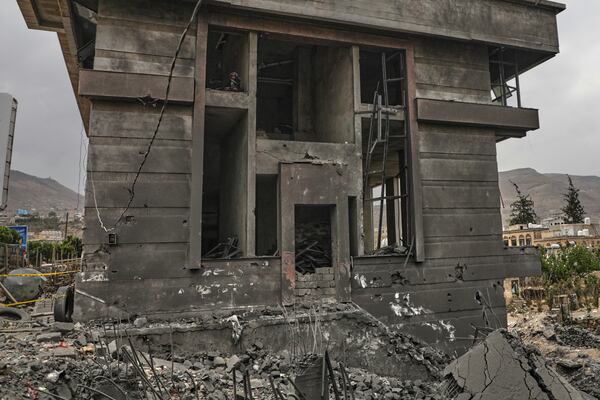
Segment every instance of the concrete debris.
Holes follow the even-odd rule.
[[[303,240],[296,243],[295,265],[296,271],[302,274],[314,274],[318,268],[326,268],[331,266],[331,252],[323,248],[319,241],[311,241]]]
[[[253,313],[213,312],[191,320],[183,319],[173,322],[137,319],[130,323],[57,325],[0,331],[0,399],[24,398],[102,399],[101,392],[115,399],[139,400],[146,398],[192,400],[198,399],[223,400],[247,398],[243,390],[251,391],[253,399],[267,400],[300,398],[296,388],[322,387],[321,380],[325,369],[331,399],[338,399],[391,400],[495,399],[508,400],[576,400],[593,398],[581,391],[597,396],[599,367],[592,352],[599,349],[586,348],[577,358],[561,351],[567,343],[594,346],[595,334],[577,326],[565,326],[544,322],[534,326],[529,336],[551,343],[555,352],[551,357],[523,344],[517,336],[502,330],[492,332],[466,354],[454,361],[432,348],[383,324],[372,317],[368,318],[349,305],[331,304],[322,307],[328,314],[313,313],[312,308],[285,311],[267,308]],[[312,347],[302,352],[290,345],[299,340],[306,334],[295,330],[301,315],[310,311],[311,333],[319,332],[328,338],[325,348]],[[337,321],[336,329],[343,327],[354,334],[344,334],[347,352],[340,352],[325,315]],[[181,332],[187,337],[201,335],[212,345],[201,349],[197,347],[181,348]],[[308,384],[302,380],[308,364],[316,368]],[[281,313],[285,313],[287,326],[276,328]],[[225,332],[237,332],[239,338],[229,338]],[[275,349],[280,341],[290,343]],[[283,329],[281,334],[266,329]],[[411,370],[400,374],[395,369]],[[216,336],[210,336],[209,330],[214,330]]]
[[[559,315],[552,311],[531,311],[527,310],[510,316],[510,321],[511,330],[519,335],[527,345],[535,348],[571,385],[594,398],[600,398],[600,381],[598,377],[600,370],[600,348],[598,340],[600,315],[600,310],[589,311],[575,311],[569,325],[559,323]]]
[[[385,246],[378,249],[376,249],[369,253],[369,255],[375,255],[379,256],[386,255],[406,255],[408,251],[408,248],[396,244],[392,244],[392,245]]]
[[[224,241],[219,243],[205,254],[204,253],[203,258],[222,259],[227,259],[238,258],[242,256],[241,249],[238,247],[239,243],[238,238],[228,238]]]
[[[567,345],[573,347],[600,349],[600,335],[595,334],[577,326],[573,325],[558,325],[554,328],[557,335],[556,340],[561,344]]]
[[[232,339],[234,343],[238,343],[241,337],[243,330],[243,328],[236,314],[226,319],[226,321],[230,322],[232,327]]]
[[[447,380],[446,394],[450,399],[523,400],[535,399],[562,400],[577,400],[586,398],[545,362],[536,351],[522,345],[518,338],[503,330],[498,330],[489,334],[486,340],[474,347],[464,355],[449,365],[444,372]]]

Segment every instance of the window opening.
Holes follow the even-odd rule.
[[[352,68],[352,53],[350,47],[318,45],[308,42],[281,40],[264,35],[259,38],[258,47],[257,90],[257,137],[265,139],[333,143],[354,143]]]
[[[492,101],[503,106],[511,106],[522,107],[520,87],[518,55],[517,50],[508,49],[501,47],[490,49],[490,67],[491,83]]]
[[[411,225],[409,209],[409,182],[410,178],[409,163],[409,132],[406,81],[406,56],[403,50],[392,53],[387,52],[375,53],[366,51],[361,53],[361,66],[365,65],[368,71],[373,69],[375,63],[374,59],[378,57],[380,70],[378,82],[374,84],[372,74],[364,75],[361,70],[361,87],[375,88],[371,96],[372,105],[368,122],[363,117],[363,127],[368,126],[368,131],[363,130],[364,173],[363,180],[363,200],[370,215],[370,230],[365,237],[373,237],[371,253],[378,255],[394,253],[410,254],[414,245],[414,236],[411,231]],[[396,118],[392,119],[392,115],[401,115],[401,119]],[[391,106],[391,99],[398,104]]]

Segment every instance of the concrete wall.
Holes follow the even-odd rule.
[[[347,47],[319,47],[316,52],[312,66],[314,79],[314,95],[313,99],[314,123],[317,141],[333,143],[354,143],[353,104],[353,64],[351,48]]]
[[[196,87],[196,102],[170,106],[138,185],[133,205],[117,228],[119,246],[108,246],[108,235],[100,226],[93,198],[105,225],[111,229],[128,199],[131,182],[145,151],[159,108],[137,102],[94,100],[91,121],[85,235],[86,266],[77,283],[77,289],[107,302],[104,306],[80,292],[77,304],[78,319],[100,316],[109,308],[138,313],[178,311],[294,302],[294,204],[327,204],[333,206],[332,242],[337,299],[344,301],[353,300],[383,320],[453,351],[466,343],[457,339],[472,334],[470,324],[500,326],[506,323],[501,281],[504,277],[535,273],[540,267],[535,254],[506,251],[502,244],[494,128],[465,126],[410,120],[414,136],[415,176],[422,199],[416,210],[422,216],[423,264],[399,257],[355,257],[350,271],[350,220],[362,225],[360,206],[353,207],[356,218],[349,216],[349,196],[361,202],[362,157],[361,116],[352,117],[352,112],[360,109],[359,47],[347,41],[340,47],[318,49],[314,62],[321,75],[313,80],[314,104],[319,110],[310,124],[326,134],[328,143],[256,139],[256,32],[250,33],[242,49],[247,58],[247,93],[219,92]],[[222,143],[220,195],[221,237],[238,235],[245,255],[253,257],[255,246],[256,174],[281,175],[279,221],[278,231],[281,258],[199,262],[198,270],[186,269],[197,235],[189,233],[202,191],[202,167],[193,166],[204,153],[191,154],[204,140],[204,105],[213,109],[235,109],[245,115]],[[165,75],[170,58],[191,5],[154,0],[150,2],[100,0],[95,68],[115,72],[137,72]],[[487,46],[476,42],[412,38],[398,45],[414,46],[414,97],[486,104],[490,102]],[[433,13],[439,21],[481,36],[491,28],[478,23],[468,28],[472,15],[455,15],[449,1],[437,3],[437,8],[426,2],[396,10],[386,2],[375,8],[362,1],[355,4],[374,18],[384,11],[390,18],[434,21]],[[490,10],[535,16],[534,25],[547,21],[541,32],[552,33],[548,9],[500,1],[473,3],[466,0],[454,0],[453,6],[468,6],[482,18],[490,17]],[[196,49],[193,29],[183,48],[175,74],[200,80],[204,39]],[[344,13],[344,2],[324,2],[307,11],[323,13],[318,18],[356,18]],[[246,5],[293,13],[295,5],[287,1],[250,0]],[[532,41],[530,27],[508,25],[509,35],[520,34]],[[354,246],[360,255],[363,248],[358,237]],[[339,41],[338,31],[324,31]],[[376,37],[389,45],[391,38]],[[364,38],[345,33],[359,42]],[[451,38],[461,32],[445,32]],[[326,16],[332,9],[339,14]]]
[[[555,14],[564,9],[563,5],[548,1],[538,2],[533,0],[386,0],[375,3],[370,0],[349,0],[333,1],[311,0],[300,3],[295,0],[219,0],[214,3],[270,14],[278,14],[340,23],[376,29],[452,38],[454,40],[495,43],[541,51],[558,52],[558,37]]]
[[[504,248],[501,235],[502,229],[496,155],[496,138],[494,129],[452,125],[428,124],[419,121],[417,140],[422,197],[423,228],[425,262],[419,264],[401,257],[354,257],[353,268],[352,297],[354,301],[387,323],[436,344],[450,352],[463,350],[469,344],[462,339],[475,333],[470,325],[496,328],[506,326],[506,313],[503,292],[503,279],[510,270],[521,276],[525,274],[534,275],[539,271],[539,261],[534,252],[527,254],[512,253]],[[424,39],[415,41],[415,76],[417,97],[464,102],[490,103],[487,47],[480,45]]]
[[[85,264],[83,273],[78,275],[75,318],[83,320],[107,316],[114,312],[168,314],[174,310],[180,311],[277,303],[280,295],[280,261],[270,259],[203,263],[202,271],[187,270],[190,238],[189,226],[192,203],[191,182],[194,175],[192,167],[192,152],[194,136],[193,105],[170,104],[165,114],[161,127],[135,189],[135,199],[122,220],[117,221],[129,199],[129,191],[157,122],[160,105],[144,104],[140,101],[97,100],[93,101],[89,134],[90,140],[89,149],[84,240]],[[158,1],[152,2],[101,0],[99,4],[95,69],[120,73],[168,74],[168,67],[184,23],[189,17],[192,5]],[[253,135],[253,115],[241,120],[225,148],[235,150],[237,165],[226,164],[223,198],[235,196],[242,204],[233,202],[222,204],[231,220],[223,221],[223,226],[234,227],[233,231],[222,232],[223,236],[240,233],[240,240],[247,247],[249,213],[245,212],[253,194],[245,189],[254,187],[247,155]],[[175,76],[190,77],[195,76],[196,30],[191,29],[185,42],[175,72]],[[249,107],[246,93],[218,93],[207,100],[218,105],[225,102],[232,107]],[[118,235],[118,246],[108,245],[108,234],[102,227]],[[247,81],[249,92],[254,85]],[[243,46],[250,53],[249,43]]]
[[[225,137],[221,146],[221,165],[219,205],[219,240],[223,241],[230,237],[237,237],[240,241],[239,247],[243,249],[247,248],[246,236],[247,224],[247,198],[248,188],[247,184],[248,168],[248,143],[247,118],[243,117],[241,121]]]

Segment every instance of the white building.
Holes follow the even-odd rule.
[[[18,102],[14,97],[7,93],[0,93],[0,181],[2,184],[2,195],[0,205],[0,209],[5,209],[8,199],[8,190],[14,135],[16,117]]]

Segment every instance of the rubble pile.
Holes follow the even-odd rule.
[[[246,399],[275,400],[302,399],[301,391],[322,387],[321,370],[328,375],[330,399],[383,400],[502,399],[588,399],[598,395],[599,357],[591,352],[600,350],[590,347],[573,358],[566,355],[567,343],[594,346],[595,335],[580,328],[554,325],[545,320],[528,320],[533,329],[524,331],[527,341],[542,340],[552,344],[546,352],[522,344],[518,337],[502,330],[492,332],[466,354],[454,361],[442,353],[406,335],[390,329],[373,318],[361,318],[361,314],[348,314],[345,318],[356,319],[354,327],[371,330],[372,342],[382,339],[388,346],[370,349],[393,357],[400,355],[407,360],[418,360],[422,371],[412,379],[393,377],[395,371],[376,374],[375,364],[357,368],[347,365],[345,359],[330,358],[328,348],[298,352],[294,350],[272,350],[271,344],[255,339],[248,341],[251,317],[271,321],[285,311],[273,307],[232,316],[223,312],[172,322],[149,321],[142,316],[133,321],[84,325],[54,322],[47,324],[39,320],[4,322],[0,329],[0,399],[96,399],[148,399],[215,400]],[[206,330],[214,321],[230,325],[233,317],[239,326],[233,354],[216,351],[180,351],[167,342],[158,345],[142,332],[155,330],[162,325],[174,329],[189,328],[188,324],[202,324]],[[345,313],[355,309],[350,305],[328,304],[322,310]],[[316,381],[306,383],[306,367],[311,361],[317,368]],[[294,309],[294,318],[315,310],[307,306]],[[136,337],[130,336],[137,329]]]
[[[105,394],[115,399],[143,399],[150,393],[161,399],[197,399],[222,400],[234,398],[234,378],[237,385],[235,391],[240,395],[244,393],[245,376],[254,399],[275,399],[273,385],[284,393],[293,393],[294,389],[290,382],[298,373],[301,362],[292,358],[287,350],[272,355],[265,347],[263,343],[257,342],[239,354],[200,353],[183,355],[153,354],[147,349],[134,349],[127,339],[107,343],[92,334],[82,325],[68,327],[69,324],[59,324],[46,331],[0,333],[0,352],[3,356],[0,366],[0,399],[26,398],[45,399],[100,399]],[[406,381],[378,376],[362,369],[348,368],[349,388],[357,399],[442,399],[435,393],[438,386],[422,381]],[[342,365],[332,360],[332,366],[335,371],[340,371]],[[338,380],[338,388],[342,388],[342,381]]]
[[[0,399],[26,398],[43,399],[137,399],[148,398],[171,399],[199,399],[217,400],[248,398],[251,390],[253,399],[279,399],[275,393],[282,393],[284,399],[298,392],[293,384],[302,372],[303,361],[315,354],[284,350],[275,352],[259,340],[245,344],[233,355],[213,351],[183,352],[174,351],[172,346],[153,346],[128,336],[132,330],[151,330],[167,322],[149,321],[142,317],[128,323],[75,325],[67,323],[55,323],[5,321],[0,330]],[[425,373],[423,379],[409,380],[377,375],[367,369],[351,368],[331,358],[332,372],[339,392],[344,386],[349,398],[372,400],[379,399],[442,399],[437,391],[439,385],[432,383],[432,376],[437,380],[448,359],[444,354],[408,336],[386,329],[383,337],[392,350],[388,357],[398,353],[419,361],[430,374]],[[229,324],[232,317],[224,312],[168,323],[180,328],[192,323],[207,326],[216,320]],[[282,314],[282,309],[269,308],[248,313],[266,319]],[[356,309],[348,305],[322,305],[322,310],[343,312]],[[297,317],[313,310],[308,306],[293,310]],[[382,329],[368,319],[362,326],[366,329]],[[250,315],[240,315],[239,320],[243,325]],[[331,400],[335,397],[331,384]]]
[[[575,325],[564,325],[556,324],[553,329],[556,333],[556,340],[561,344],[573,347],[588,348],[593,348],[600,349],[600,336]]]
[[[589,323],[589,315],[582,317],[583,324],[579,326],[580,320],[577,316],[568,323],[558,323],[556,316],[550,313],[529,311],[516,317],[512,325],[511,331],[519,335],[524,342],[529,346],[536,349],[547,361],[557,371],[571,384],[576,388],[596,398],[600,398],[600,381],[598,377],[600,373],[600,337],[595,333],[585,328],[594,325]]]

